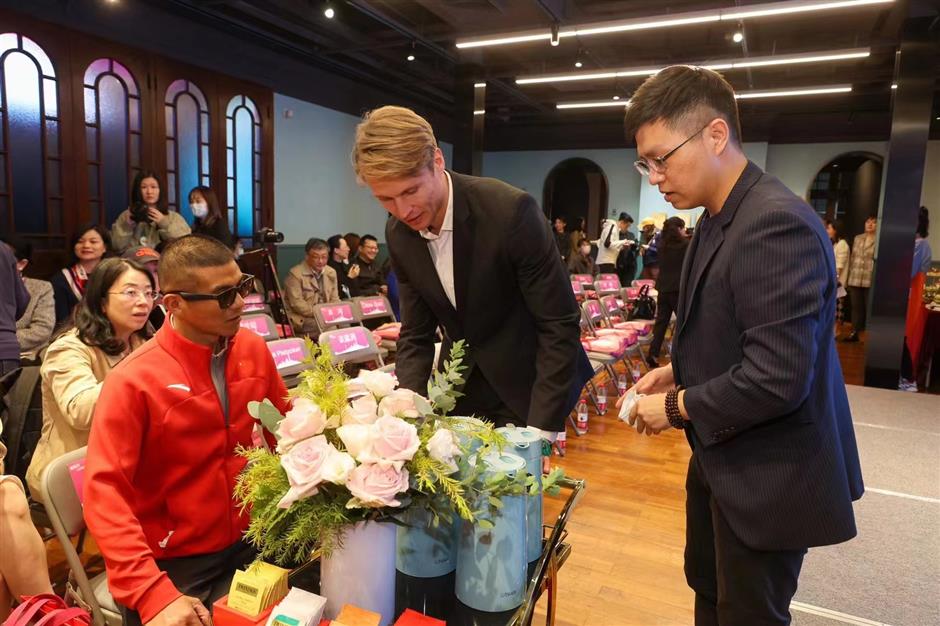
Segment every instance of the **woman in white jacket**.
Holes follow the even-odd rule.
[[[628,239],[620,239],[620,230],[626,230],[629,225],[625,222],[620,222],[610,219],[604,219],[602,223],[600,238],[591,242],[598,246],[598,253],[596,261],[599,273],[616,273],[616,261],[620,251],[626,245],[631,245],[632,241]]]
[[[836,276],[838,282],[837,305],[837,323],[841,323],[843,319],[843,306],[848,278],[850,255],[850,247],[848,243],[842,236],[842,223],[831,220],[826,220],[826,229],[832,243],[834,252]]]

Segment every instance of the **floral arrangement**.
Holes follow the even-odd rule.
[[[282,416],[269,401],[250,404],[249,411],[278,442],[274,451],[263,446],[239,451],[249,461],[235,487],[235,498],[244,509],[250,509],[250,524],[245,537],[258,548],[260,556],[286,565],[331,552],[340,544],[344,527],[363,520],[392,520],[409,507],[422,506],[432,512],[434,524],[458,517],[486,525],[488,513],[500,506],[500,497],[531,489],[532,478],[486,475],[477,467],[472,452],[501,447],[505,440],[484,422],[446,416],[455,407],[462,379],[464,344],[456,341],[443,371],[434,373],[426,397],[398,387],[395,377],[385,372],[364,370],[351,380],[333,360],[330,351],[308,341],[312,368],[302,372],[300,385],[292,391],[292,409]]]

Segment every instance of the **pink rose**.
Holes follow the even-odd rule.
[[[369,462],[374,461],[373,444],[375,436],[375,428],[373,424],[346,424],[336,429],[337,434],[345,446],[349,454],[359,462]]]
[[[385,461],[400,462],[410,461],[414,456],[420,445],[420,440],[415,426],[399,418],[386,415],[377,419],[373,426],[374,430],[372,446],[375,453],[379,458]]]
[[[295,398],[291,408],[280,422],[276,434],[278,441],[278,451],[283,452],[298,442],[322,433],[326,425],[326,417],[317,404],[307,398]]]
[[[461,453],[456,435],[451,431],[445,428],[439,428],[432,436],[426,444],[430,457],[446,465],[450,473],[457,472],[458,468],[455,460]]]
[[[362,384],[377,398],[381,398],[391,393],[398,385],[397,379],[389,373],[378,370],[361,370],[357,378],[352,381],[355,385]]]
[[[353,497],[347,504],[347,508],[376,508],[388,506],[395,507],[401,506],[401,502],[396,499],[397,494],[407,491],[409,487],[409,474],[405,468],[398,469],[393,466],[384,467],[378,464],[367,463],[357,466],[349,475],[346,485]]]
[[[419,417],[419,413],[415,405],[415,393],[407,389],[397,389],[382,399],[378,406],[378,412],[383,415],[390,415],[398,417],[404,417],[415,418]]]
[[[350,401],[350,406],[343,410],[342,415],[342,425],[359,424],[368,425],[374,423],[377,418],[378,406],[374,397],[370,393]]]
[[[322,434],[302,440],[291,447],[289,451],[281,455],[280,462],[287,475],[290,485],[290,489],[281,499],[277,505],[281,508],[288,508],[296,501],[316,494],[319,486],[324,480],[324,470],[328,468],[332,456],[339,453],[327,440]]]

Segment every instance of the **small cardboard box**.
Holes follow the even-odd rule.
[[[228,594],[216,601],[213,605],[213,613],[212,617],[214,626],[258,626],[266,623],[274,606],[268,608],[257,616],[249,616],[227,606]]]

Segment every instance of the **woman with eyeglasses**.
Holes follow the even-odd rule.
[[[88,280],[84,296],[75,313],[73,326],[62,331],[49,347],[41,369],[43,418],[42,433],[27,473],[27,482],[34,498],[40,499],[40,480],[45,467],[58,456],[87,445],[92,417],[104,378],[113,367],[151,336],[147,322],[155,298],[155,284],[152,277],[143,265],[128,259],[113,258],[102,261]]]

